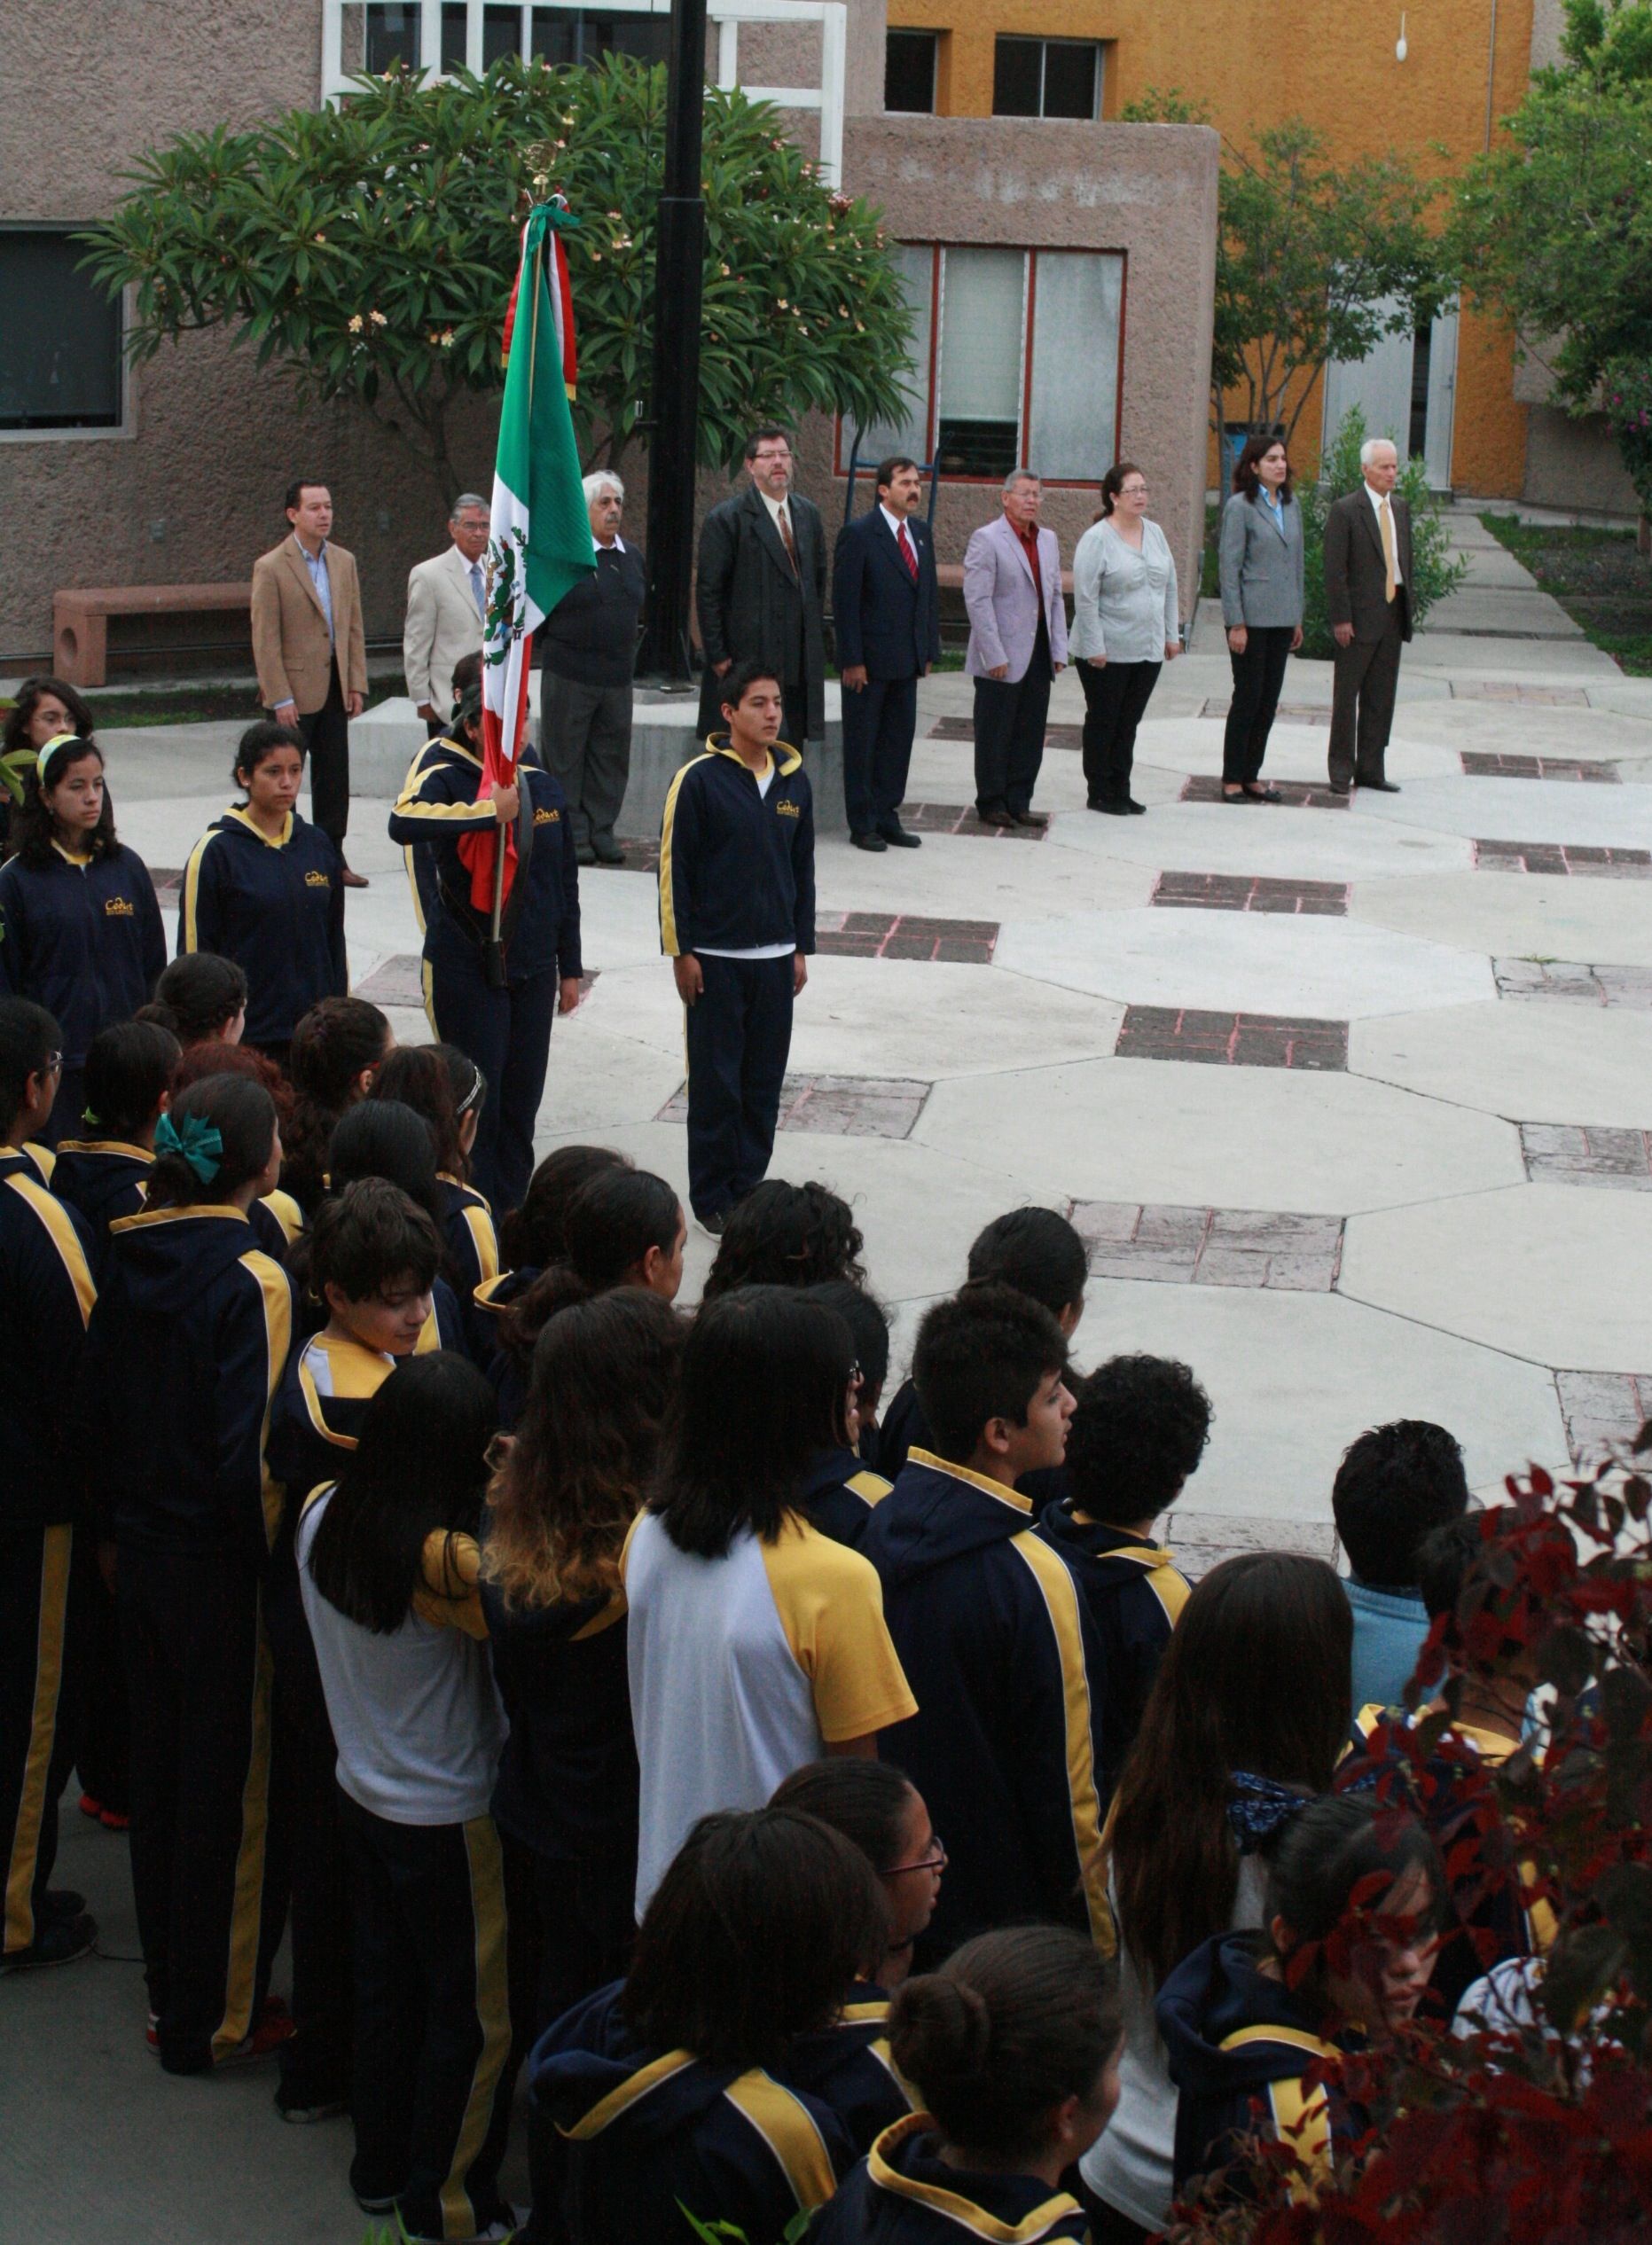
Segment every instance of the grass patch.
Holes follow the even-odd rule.
[[[1531,524],[1489,511],[1478,518],[1502,546],[1531,571],[1541,589],[1554,597],[1596,646],[1614,658],[1628,676],[1652,676],[1652,560],[1640,553],[1632,530]]]

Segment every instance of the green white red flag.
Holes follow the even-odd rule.
[[[569,406],[577,377],[572,303],[561,229],[573,223],[558,206],[540,203],[532,207],[522,230],[521,262],[505,321],[504,347],[506,372],[491,505],[483,653],[483,771],[481,793],[513,783],[525,722],[532,637],[545,617],[582,578],[595,572],[594,549]],[[470,835],[459,847],[472,874],[472,904],[482,914],[491,911],[497,832]],[[516,857],[513,837],[506,831],[503,895],[508,895]]]

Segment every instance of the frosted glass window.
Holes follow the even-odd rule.
[[[937,409],[936,460],[943,474],[1002,477],[1019,464],[1024,338],[1026,254],[1021,251],[988,248],[946,249],[943,256]]]
[[[862,431],[858,456],[862,464],[873,464],[893,454],[904,454],[923,463],[928,459],[928,391],[933,322],[934,253],[931,245],[897,245],[893,247],[893,260],[912,316],[913,328],[910,363],[904,378],[908,390],[908,407],[898,418]]]
[[[1038,255],[1034,305],[1028,461],[1047,478],[1099,482],[1115,458],[1117,422],[1117,387],[1123,258],[1116,254],[1045,253]]]

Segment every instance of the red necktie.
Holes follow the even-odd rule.
[[[915,583],[919,575],[919,563],[905,525],[902,522],[897,532],[897,543],[901,556],[909,575]]]

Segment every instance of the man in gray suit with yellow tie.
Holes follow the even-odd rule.
[[[1327,512],[1323,542],[1327,609],[1335,645],[1328,766],[1331,792],[1346,796],[1354,784],[1378,792],[1400,792],[1383,769],[1396,700],[1402,645],[1412,638],[1410,594],[1413,564],[1410,517],[1405,501],[1392,497],[1398,471],[1398,450],[1390,440],[1373,438],[1361,446],[1362,489],[1335,502]]]

